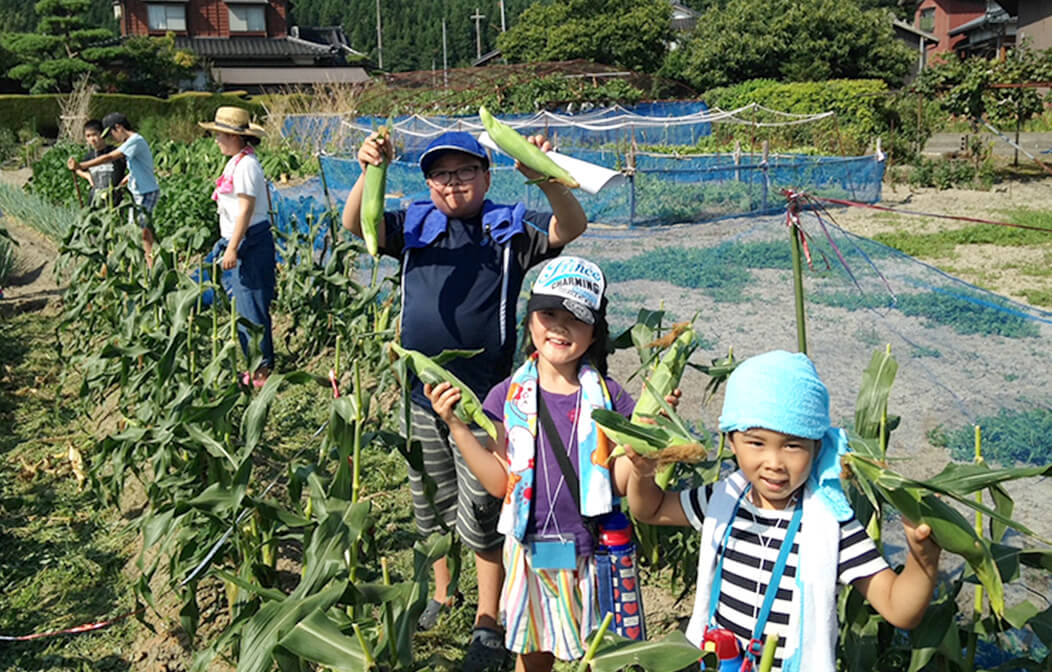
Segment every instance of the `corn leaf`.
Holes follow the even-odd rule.
[[[701,654],[698,648],[689,642],[683,633],[677,630],[662,639],[639,642],[621,637],[609,631],[605,634],[597,652],[591,662],[592,672],[615,672],[637,666],[648,672],[675,672],[697,662]]]
[[[318,609],[309,614],[282,637],[278,645],[292,654],[339,672],[355,672],[366,669],[368,659],[357,639],[344,634],[333,621],[328,618],[322,610]]]
[[[855,420],[855,430],[862,438],[879,438],[881,422],[887,411],[888,398],[898,369],[898,364],[888,350],[878,350],[873,353],[870,363],[864,371],[862,383],[856,403]]]

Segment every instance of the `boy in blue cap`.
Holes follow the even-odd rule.
[[[431,198],[411,204],[406,210],[387,212],[377,234],[380,252],[402,260],[401,345],[433,356],[446,349],[482,349],[476,357],[448,362],[449,370],[481,397],[510,374],[516,340],[516,303],[526,270],[555,256],[586,229],[587,216],[569,189],[555,182],[538,182],[551,207],[551,213],[527,211],[523,204],[498,205],[485,198],[491,179],[488,154],[475,138],[466,132],[446,132],[434,139],[421,154],[420,163]],[[411,388],[413,436],[423,443],[424,471],[438,486],[433,508],[424,492],[423,475],[410,468],[410,483],[417,527],[424,536],[453,525],[475,555],[478,580],[478,610],[469,648],[461,669],[471,672],[500,667],[505,655],[498,617],[502,577],[501,552],[503,536],[495,530],[502,500],[490,496],[466,466],[444,423],[435,415],[418,379]],[[343,227],[361,236],[360,210],[366,165],[378,165],[394,156],[391,143],[373,133],[365,140],[357,155],[364,172],[349,193],[342,215]],[[419,620],[423,630],[434,626],[443,607],[455,597],[447,593],[451,576],[444,558],[435,563],[436,592]],[[542,135],[528,138],[545,152],[551,147]],[[522,165],[516,166],[529,180],[542,177]],[[484,432],[473,426],[476,436],[483,441]]]
[[[690,525],[702,532],[694,610],[685,634],[699,648],[709,641],[719,649],[728,643],[755,664],[768,634],[779,636],[773,670],[789,672],[832,672],[836,671],[837,584],[852,585],[895,627],[910,629],[919,624],[934,592],[941,549],[932,541],[930,527],[903,521],[908,544],[904,571],[897,573],[890,568],[862,527],[840,487],[840,457],[847,449],[846,434],[829,423],[829,393],[806,354],[772,351],[744,360],[729,377],[719,424],[735,454],[739,470],[711,485],[677,492],[659,490],[653,479],[655,463],[628,450],[635,468],[628,485],[630,509],[639,521],[662,525]]]

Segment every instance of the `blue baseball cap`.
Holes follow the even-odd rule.
[[[479,158],[482,162],[484,169],[489,167],[489,159],[485,149],[471,134],[461,131],[450,131],[441,134],[431,141],[420,156],[419,163],[425,176],[429,171],[433,163],[444,153],[452,151],[464,153]]]

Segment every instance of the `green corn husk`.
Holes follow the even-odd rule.
[[[672,337],[672,342],[653,369],[647,379],[642,393],[635,407],[632,417],[633,422],[640,422],[642,418],[653,417],[662,411],[665,403],[664,399],[676,389],[681,380],[689,358],[697,346],[694,330],[690,324],[685,323],[674,326],[666,338]],[[655,480],[661,489],[667,489],[672,477],[676,460],[664,461],[655,475]]]
[[[393,342],[389,344],[390,351],[399,358],[404,358],[407,362],[409,367],[424,384],[436,385],[442,382],[447,382],[460,390],[461,398],[454,409],[457,417],[467,423],[473,422],[486,431],[489,436],[496,441],[497,435],[495,426],[482,409],[482,404],[472,390],[441,366],[430,358],[417,351],[405,349]]]
[[[514,129],[493,117],[484,107],[480,107],[479,116],[488,134],[501,150],[527,167],[543,175],[546,179],[560,183],[570,188],[576,188],[580,185],[570,174],[567,170],[559,166],[539,148],[531,143]]]
[[[671,419],[663,416],[655,416],[653,425],[635,423],[614,411],[603,409],[595,409],[592,413],[593,421],[602,428],[605,435],[619,447],[611,455],[623,454],[623,446],[629,445],[639,454],[656,458],[661,466],[683,461],[697,462],[705,455],[705,447],[693,436],[686,432]]]
[[[694,330],[688,323],[674,328],[670,334],[677,334],[671,344],[654,367],[647,379],[648,383],[645,387],[635,407],[632,417],[633,421],[638,421],[641,417],[657,415],[662,409],[661,400],[673,392],[679,384],[690,356],[697,347]]]
[[[380,166],[369,165],[365,166],[365,179],[360,208],[360,221],[362,237],[365,242],[369,254],[375,257],[378,255],[378,245],[377,232],[383,221],[385,201],[386,177],[389,162],[385,159]],[[378,128],[379,137],[383,138],[386,142],[390,142],[390,130],[392,126],[390,120],[387,125]]]

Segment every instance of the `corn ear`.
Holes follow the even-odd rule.
[[[511,127],[496,119],[484,107],[480,107],[479,116],[487,132],[500,149],[525,166],[543,175],[546,179],[560,183],[570,188],[576,188],[580,186],[567,170],[559,166],[539,148],[531,143]]]
[[[366,165],[365,170],[365,180],[360,209],[360,221],[362,236],[370,256],[378,256],[378,245],[377,232],[383,221],[385,201],[386,176],[389,162],[385,157],[380,166]],[[388,125],[381,126],[378,132],[380,138],[389,141],[391,124],[389,120]]]
[[[684,433],[672,422],[660,416],[654,419],[657,424],[649,425],[636,423],[614,411],[603,409],[595,409],[592,413],[592,420],[600,426],[607,437],[618,446],[611,456],[623,454],[623,446],[631,446],[638,454],[656,458],[660,464],[670,464],[674,462],[698,462],[705,456],[705,448],[695,437]]]
[[[404,358],[408,365],[423,383],[431,385],[436,385],[442,382],[446,382],[460,390],[461,398],[455,408],[455,415],[466,423],[473,422],[486,431],[489,436],[495,440],[497,436],[496,429],[493,423],[483,410],[481,403],[473,391],[452,374],[428,357],[419,352],[403,348],[397,344],[392,342],[389,346],[391,352],[399,358]]]
[[[694,330],[688,322],[676,326],[666,337],[672,337],[667,349],[650,374],[633,412],[632,418],[633,422],[639,422],[642,418],[655,416],[663,410],[664,398],[673,392],[679,384],[686,367],[687,361],[697,346]],[[675,463],[670,462],[658,470],[655,479],[661,489],[666,489],[671,479]]]

